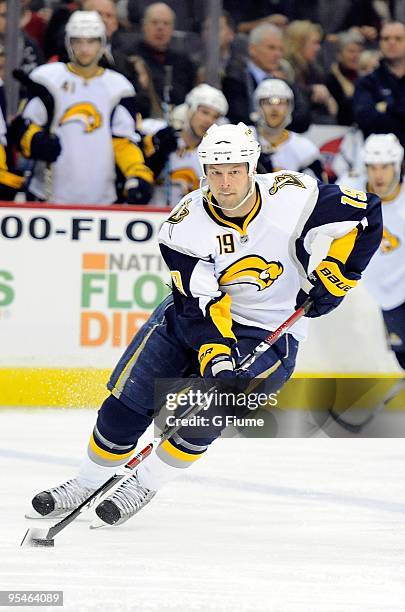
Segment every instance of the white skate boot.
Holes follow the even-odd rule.
[[[39,493],[32,499],[32,510],[26,514],[26,518],[57,518],[65,516],[78,507],[96,489],[82,486],[75,477],[60,485]]]
[[[155,495],[156,491],[151,490],[141,485],[138,479],[137,472],[127,479],[108,497],[104,500],[96,507],[95,511],[104,526],[109,525],[119,526],[141,510],[146,505],[150,502]],[[94,525],[98,527],[103,525]]]

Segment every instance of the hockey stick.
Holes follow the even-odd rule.
[[[388,403],[393,399],[398,396],[401,391],[405,386],[405,379],[400,379],[387,394],[384,398],[362,422],[357,424],[351,423],[347,421],[333,409],[329,409],[329,413],[335,422],[348,431],[352,433],[358,434],[379,414],[383,411]]]
[[[183,415],[181,421],[163,432],[146,446],[124,465],[120,472],[113,475],[75,509],[60,521],[47,530],[35,528],[27,529],[20,546],[31,546],[35,547],[54,546],[54,537],[64,529],[81,514],[93,506],[111,489],[121,480],[128,475],[146,458],[150,455],[154,447],[169,439],[183,426],[182,419],[193,416],[203,409],[208,405],[206,400],[189,406]],[[240,370],[246,370],[267,350],[306,313],[312,304],[311,300],[307,299],[301,307],[297,309],[294,313],[273,332],[266,337],[252,352],[242,360]],[[206,396],[217,388],[213,386],[206,392]]]

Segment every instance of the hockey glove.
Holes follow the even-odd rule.
[[[60,154],[62,149],[58,135],[48,133],[41,130],[34,134],[31,141],[31,151],[30,156],[32,159],[41,160],[51,164],[56,161]]]
[[[168,126],[155,133],[152,137],[148,136],[144,137],[144,142],[145,162],[149,168],[153,171],[155,177],[159,176],[165,165],[171,153],[176,150],[178,146],[177,137],[177,132],[170,126]]]
[[[141,178],[136,177],[132,177],[127,179],[125,184],[126,200],[127,204],[133,204],[138,205],[147,204],[150,200],[152,196],[153,192],[153,185],[147,181]]]
[[[172,152],[176,150],[178,146],[177,137],[177,132],[170,125],[158,131],[153,135],[152,140],[155,152],[162,151],[167,155]]]
[[[301,289],[297,294],[296,303],[296,308],[300,307],[309,296],[313,303],[306,314],[307,317],[314,318],[327,314],[339,305],[350,289],[356,286],[357,282],[362,277],[358,273],[346,271],[343,263],[333,259],[325,258],[308,277],[312,287],[308,293]]]
[[[203,377],[208,378],[236,378],[235,365],[235,361],[231,354],[231,348],[226,345],[218,343],[208,343],[201,346],[199,352],[198,357],[200,365],[200,372]]]

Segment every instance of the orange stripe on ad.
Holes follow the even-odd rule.
[[[107,267],[107,254],[88,253],[84,253],[83,256],[82,265],[83,269],[90,270],[105,270]]]

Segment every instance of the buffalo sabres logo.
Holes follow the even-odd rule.
[[[272,186],[269,190],[269,195],[275,195],[277,191],[288,185],[290,185],[306,189],[305,185],[302,182],[298,177],[292,174],[288,173],[284,173],[276,176],[274,182]]]
[[[259,291],[266,289],[271,286],[284,271],[282,263],[273,261],[269,262],[260,256],[256,255],[251,255],[242,258],[233,263],[224,270],[219,278],[219,284],[222,286],[227,286],[243,284],[251,284],[256,286]]]
[[[398,237],[391,233],[388,229],[384,227],[383,230],[383,235],[382,240],[380,246],[381,251],[386,254],[391,252],[397,249],[400,245],[400,241]]]
[[[179,207],[180,208],[175,209],[174,213],[167,219],[168,222],[173,224],[177,224],[181,222],[189,213],[190,212],[188,207],[192,201],[191,198],[187,200]]]
[[[100,113],[92,103],[82,102],[83,103],[78,103],[71,106],[67,109],[59,121],[59,125],[63,125],[72,122],[80,122],[84,124],[84,129],[85,133],[90,133],[101,127],[102,123],[102,117]]]

